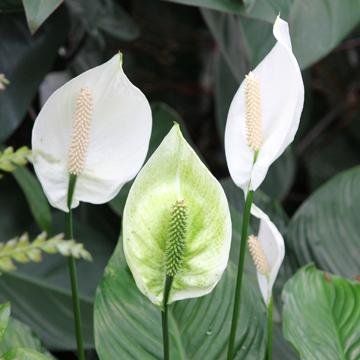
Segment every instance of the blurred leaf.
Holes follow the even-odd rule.
[[[299,358],[295,351],[293,349],[290,343],[285,340],[282,333],[282,328],[280,324],[274,322],[273,325],[273,358],[276,360],[298,360]]]
[[[90,1],[86,0],[70,0],[65,3],[67,3],[74,15],[78,17],[85,27],[88,33],[102,42],[104,41],[101,32],[105,33],[119,40],[132,41],[138,37],[140,33],[138,26],[120,4],[111,0],[94,0]]]
[[[295,276],[286,283],[282,296],[284,301],[283,316],[283,326],[284,336],[290,341],[300,354],[301,359],[344,359],[355,360],[360,358],[360,284],[346,279],[318,271],[313,265],[309,265],[297,272]]]
[[[281,200],[288,194],[293,184],[295,177],[296,164],[295,163],[295,157],[290,146],[285,151],[271,166],[265,179],[260,188],[263,191],[272,198],[276,199]]]
[[[0,31],[2,40],[0,43],[0,69],[6,76],[10,80],[10,84],[5,91],[0,91],[0,143],[8,138],[22,122],[28,108],[36,93],[41,82],[51,67],[57,54],[58,49],[65,39],[67,34],[68,24],[68,19],[64,8],[60,8],[43,27],[42,31],[32,38],[26,25],[24,16],[21,14],[0,14]]]
[[[37,351],[32,349],[24,348],[18,348],[10,350],[8,352],[2,355],[2,359],[5,360],[47,360],[52,359],[52,358]]]
[[[161,322],[160,309],[156,307],[145,297],[138,290],[126,264],[122,250],[122,244],[121,239],[107,267],[103,278],[97,290],[95,305],[95,337],[97,352],[102,360],[113,359],[120,357],[124,359],[133,359],[135,352],[140,359],[157,359],[162,358]],[[222,279],[213,292],[207,296],[186,301],[179,301],[170,307],[170,318],[171,350],[173,359],[219,359],[225,356],[227,349],[227,336],[223,335],[229,329],[235,272],[234,266],[230,264]],[[244,308],[238,330],[236,359],[261,359],[264,355],[265,347],[264,320],[264,308],[261,299],[253,285],[245,278],[242,301]]]
[[[52,217],[50,207],[39,182],[35,177],[28,169],[24,168],[17,168],[13,175],[21,188],[26,198],[30,208],[31,212],[39,227],[41,229],[45,231],[50,232],[52,223]]]
[[[294,254],[298,265],[304,265],[312,261],[321,269],[340,275],[353,278],[359,275],[359,264],[358,251],[359,247],[360,199],[359,185],[360,181],[360,167],[357,166],[334,177],[308,198],[297,211],[290,222],[287,235],[287,244]]]
[[[24,11],[23,10],[22,0],[0,0],[0,13],[2,12],[6,13],[4,12]]]
[[[48,352],[43,346],[38,338],[32,331],[28,326],[13,318],[10,318],[9,323],[7,328],[3,339],[0,343],[0,354],[3,354],[15,348],[24,348],[36,350],[49,356],[51,356]]]
[[[6,329],[7,329],[10,316],[10,303],[3,303],[5,304],[0,304],[0,345],[3,341],[3,339]]]
[[[42,24],[58,7],[64,0],[22,0],[25,10],[28,25],[30,30],[33,35]]]
[[[315,189],[326,182],[330,178],[334,176],[338,173],[356,165],[359,163],[359,158],[358,153],[359,143],[353,141],[345,134],[337,130],[333,137],[330,139],[325,139],[325,143],[321,142],[304,154],[304,160],[306,168],[308,172],[310,189]]]
[[[45,257],[40,264],[27,264],[23,266],[19,266],[19,270],[13,273],[3,274],[0,278],[0,290],[1,300],[8,299],[12,305],[12,314],[30,326],[49,347],[59,349],[74,349],[76,345],[73,323],[72,306],[72,301],[68,275],[67,258],[55,255]],[[111,243],[102,235],[88,225],[86,226],[75,220],[75,238],[82,242],[90,252],[94,254],[92,263],[77,261],[78,279],[80,290],[80,298],[84,329],[84,338],[86,347],[93,347],[93,333],[92,306],[95,289],[113,247]],[[54,217],[54,229],[57,233],[64,229],[64,222]]]
[[[335,0],[319,0],[315,1],[309,0],[295,0],[293,5],[290,11],[289,20],[295,56],[303,68],[307,67],[329,53],[344,37],[348,35],[353,28],[360,23],[360,0],[339,1]]]
[[[289,24],[294,54],[303,70],[326,55],[340,43],[360,21],[360,0],[351,0],[343,3],[335,0],[319,0],[315,2],[308,0],[298,0],[284,1],[280,0],[264,1],[256,0],[250,13],[246,13],[246,17],[235,15],[236,11],[232,11],[234,14],[229,14],[207,9],[201,10],[207,24],[211,32],[218,44],[235,77],[239,79],[238,75],[241,71],[244,55],[239,51],[239,47],[245,49],[250,61],[251,67],[255,67],[269,51],[275,42],[272,32],[272,25],[278,12]],[[266,2],[272,10],[272,15],[263,7]]]
[[[185,128],[183,122],[178,113],[177,113],[171,108],[167,105],[163,103],[154,103],[150,106],[152,107],[153,123],[153,127],[150,141],[149,148],[146,160],[148,159],[159,145],[170,130],[175,122],[179,123],[182,133],[187,140],[189,137]],[[119,194],[110,202],[110,206],[117,214],[121,216],[124,208],[128,193],[130,190],[133,180],[124,186],[121,190]]]

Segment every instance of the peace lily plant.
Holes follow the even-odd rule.
[[[151,131],[152,119],[150,106],[142,92],[131,83],[123,71],[121,54],[117,54],[106,63],[83,73],[67,83],[50,96],[40,112],[34,124],[32,136],[33,161],[36,174],[51,205],[67,213],[67,239],[73,239],[72,216],[71,210],[79,205],[80,201],[96,204],[106,203],[118,193],[122,186],[136,175],[143,163],[147,153]],[[70,257],[69,264],[79,359],[84,360],[84,355],[75,263],[74,257]]]
[[[169,359],[168,310],[168,305],[175,301],[202,296],[209,293],[219,281],[227,265],[229,256],[231,237],[231,222],[229,209],[226,197],[220,184],[204,165],[182,135],[178,125],[174,125],[171,130],[137,176],[128,196],[123,217],[123,244],[125,256],[138,288],[152,302],[161,308],[162,314],[164,359]]]
[[[233,359],[234,353],[234,344],[239,315],[241,290],[245,256],[246,243],[248,236],[248,226],[251,212],[261,220],[260,230],[258,238],[250,237],[249,244],[257,266],[259,283],[265,301],[268,306],[268,324],[272,323],[272,310],[271,289],[284,256],[284,247],[282,237],[266,215],[259,209],[252,205],[254,193],[264,180],[270,166],[284,151],[294,138],[298,128],[304,100],[304,88],[299,66],[292,50],[288,24],[278,16],[273,27],[273,34],[277,42],[272,49],[256,68],[247,75],[233,98],[228,115],[225,133],[225,150],[228,167],[233,180],[244,192],[246,198],[243,217],[239,261],[232,321],[228,349],[228,360]],[[268,338],[268,359],[271,359],[271,336]]]

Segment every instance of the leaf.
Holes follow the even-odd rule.
[[[52,359],[54,359],[43,346],[38,338],[32,331],[28,326],[13,318],[9,318],[9,323],[7,328],[3,339],[0,343],[0,355],[10,351],[11,349],[22,348],[32,349],[44,354],[48,356]]]
[[[37,30],[48,17],[59,7],[63,0],[22,0],[25,10],[28,25],[30,30],[33,35]]]
[[[360,194],[358,190],[360,179],[360,167],[357,166],[334,177],[309,197],[297,211],[291,220],[287,234],[287,244],[293,253],[298,264],[303,265],[312,262],[321,269],[343,276],[353,278],[359,275],[358,248],[358,230],[360,219]]]
[[[297,0],[287,1],[275,0],[269,1],[255,0],[253,5],[247,8],[250,10],[240,13],[245,16],[234,15],[240,12],[234,10],[229,14],[203,8],[201,11],[211,32],[218,44],[234,75],[239,79],[237,75],[242,66],[243,57],[248,56],[252,67],[256,66],[268,52],[274,44],[274,39],[272,33],[272,25],[278,13],[288,21],[290,30],[294,54],[303,70],[325,56],[341,42],[360,21],[360,13],[358,9],[360,5],[360,0],[352,0],[344,3],[332,0],[319,0],[315,2],[310,0]],[[245,55],[233,50],[240,47],[246,50]],[[225,10],[220,8],[209,7],[218,10]],[[206,2],[199,0],[199,5]]]
[[[72,349],[76,348],[73,323],[71,291],[69,285],[67,259],[63,257],[53,255],[44,258],[40,264],[27,264],[23,266],[19,266],[19,270],[13,273],[3,274],[0,278],[0,291],[1,299],[8,299],[12,305],[12,312],[16,317],[30,326],[50,348],[63,349]],[[93,329],[92,308],[95,289],[112,249],[112,245],[107,238],[89,226],[85,226],[75,220],[75,237],[81,240],[89,251],[95,255],[92,263],[77,261],[78,280],[80,291],[80,304],[83,317],[85,347],[93,347]],[[64,224],[54,217],[54,226],[57,231],[64,229]]]
[[[11,350],[4,354],[3,353],[2,359],[5,360],[48,360],[53,358],[38,352],[36,350],[24,348],[17,348]]]
[[[153,120],[153,125],[147,158],[148,159],[159,145],[163,139],[170,130],[175,122],[179,124],[185,137],[185,138],[189,138],[183,122],[178,113],[174,111],[171,107],[163,103],[151,103]],[[114,199],[110,201],[110,206],[118,215],[122,216],[123,211],[128,194],[133,182],[133,180],[124,186],[119,193]]]
[[[3,340],[3,338],[7,328],[10,316],[10,303],[3,303],[5,304],[0,304],[0,344]]]
[[[8,14],[0,14],[0,32],[4,41],[0,41],[0,69],[10,81],[10,84],[5,91],[0,91],[0,124],[1,128],[0,141],[1,142],[8,138],[22,122],[28,108],[36,93],[41,82],[51,67],[57,54],[58,49],[63,43],[67,35],[67,31],[59,31],[59,29],[68,29],[68,19],[65,9],[60,9],[46,23],[41,32],[36,37],[32,38],[26,26],[24,16],[16,13]]]
[[[95,341],[98,354],[101,360],[125,359],[133,359],[135,355],[144,360],[162,358],[161,318],[159,308],[156,307],[139,292],[126,265],[120,240],[114,253],[105,271],[104,276],[97,290],[94,310],[95,322]],[[231,306],[233,299],[233,289],[235,278],[235,272],[234,265],[230,264],[222,279],[212,293],[206,296],[188,301],[179,301],[170,307],[171,356],[175,359],[225,359],[227,348],[227,338],[226,334],[229,329],[231,318]],[[237,349],[236,359],[258,360],[264,357],[265,345],[264,323],[265,319],[264,308],[257,289],[250,282],[245,276],[242,301],[242,309],[247,309],[242,312],[236,339]]]
[[[94,0],[90,1],[86,0],[68,0],[67,4],[74,15],[82,22],[88,33],[98,40],[101,43],[105,42],[102,36],[102,33],[109,35],[118,40],[131,41],[135,40],[140,35],[140,31],[137,25],[127,12],[123,8],[119,3],[111,0]]]
[[[33,216],[37,223],[40,229],[45,231],[50,232],[52,224],[52,217],[50,207],[39,182],[35,177],[28,169],[24,168],[17,168],[13,175],[21,188],[26,198]]]
[[[295,276],[288,281],[284,288],[282,297],[284,302],[283,315],[283,327],[284,335],[293,345],[300,354],[301,359],[344,359],[355,360],[360,358],[360,284],[346,279],[318,271],[313,265],[308,265],[297,272]]]
[[[360,0],[341,1],[331,0],[319,0],[315,1],[309,0],[296,0],[293,5],[290,11],[289,20],[293,43],[294,52],[296,57],[303,68],[307,67],[326,55],[334,48],[335,48],[342,39],[347,36],[350,32],[360,21]]]

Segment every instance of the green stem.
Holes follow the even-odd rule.
[[[169,341],[168,317],[168,300],[172,283],[173,281],[173,277],[171,276],[166,276],[165,284],[164,289],[163,310],[162,311],[162,320],[163,342],[163,346],[164,360],[170,360]]]
[[[69,258],[68,265],[71,284],[72,298],[75,327],[77,346],[78,360],[85,360],[85,357],[83,341],[82,326],[80,306],[78,291],[76,267],[75,259],[71,255]],[[69,211],[66,215],[66,219],[67,227],[66,235],[67,239],[74,239],[73,232],[73,226],[71,204],[75,187],[76,181],[76,175],[71,174],[69,178],[68,192],[67,197],[67,204]]]
[[[250,214],[251,206],[253,201],[254,191],[249,191],[247,194],[243,213],[242,224],[241,238],[239,259],[237,271],[237,276],[235,292],[234,299],[234,304],[229,342],[227,359],[232,360],[234,356],[234,347],[237,327],[240,307],[240,303],[242,283],[243,274],[245,258],[247,237],[248,237],[248,227],[250,219]]]
[[[267,351],[267,360],[272,360],[272,343],[273,323],[273,297],[271,296],[267,311],[267,326],[268,332]]]

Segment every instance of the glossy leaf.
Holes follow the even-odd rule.
[[[283,315],[283,329],[285,337],[291,342],[300,355],[300,359],[342,359],[355,360],[360,358],[360,284],[346,279],[318,271],[314,266],[310,265],[298,271],[295,276],[288,281],[284,288],[282,297],[284,302]]]
[[[33,35],[42,24],[57,8],[64,0],[22,0],[25,10],[27,20],[29,28]]]
[[[161,318],[159,308],[155,306],[138,290],[126,264],[122,250],[122,244],[120,240],[118,245],[107,267],[103,278],[97,290],[95,305],[95,339],[97,352],[101,360],[111,360],[120,357],[125,360],[137,357],[146,360],[162,358]],[[235,275],[234,266],[230,264],[222,279],[212,293],[203,297],[186,301],[180,301],[170,306],[170,312],[171,354],[173,359],[204,359],[215,360],[225,358],[227,349],[227,336],[223,335],[228,331],[231,318],[231,308]],[[245,277],[242,302],[244,310],[237,334],[236,359],[258,360],[264,356],[265,347],[264,320],[264,308],[257,288]]]
[[[52,221],[52,217],[49,205],[39,182],[35,177],[28,169],[24,168],[17,168],[13,175],[21,188],[25,196],[30,208],[32,214],[40,229],[49,232],[51,229]]]
[[[360,181],[360,167],[357,166],[336,176],[320,188],[307,199],[297,211],[290,222],[287,237],[287,243],[294,255],[298,264],[303,265],[313,261],[321,269],[340,275],[352,278],[359,275],[358,248],[359,248],[358,233],[360,218],[360,194],[358,190]]]

